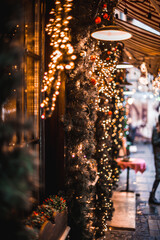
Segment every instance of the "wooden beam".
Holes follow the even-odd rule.
[[[158,4],[157,4],[155,0],[150,0],[150,1],[152,5],[159,15],[160,15],[160,8]],[[124,0],[119,0],[117,5],[118,5]]]
[[[119,5],[122,1],[123,0],[119,0],[117,5]]]
[[[155,9],[160,16],[160,9],[158,5],[155,0],[150,0],[150,1],[152,5]]]

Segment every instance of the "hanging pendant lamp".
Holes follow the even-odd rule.
[[[105,41],[122,41],[128,39],[132,37],[131,33],[128,32],[124,29],[118,26],[116,26],[115,21],[114,14],[114,10],[118,2],[118,0],[111,1],[109,0],[101,0],[100,4],[99,5],[99,9],[96,19],[95,17],[95,22],[97,26],[97,30],[96,28],[91,34],[91,36],[95,39]]]
[[[128,69],[134,67],[133,65],[127,62],[119,62],[117,66],[115,67],[118,69]]]
[[[114,25],[109,25],[104,27],[103,27],[95,30],[95,31],[91,33],[91,36],[95,39],[105,41],[122,41],[130,38],[133,36],[128,32],[127,32],[118,26]]]
[[[116,69],[128,69],[133,67],[133,65],[123,60],[125,59],[124,54],[124,45],[123,43],[123,48],[121,52],[119,61],[116,67]]]

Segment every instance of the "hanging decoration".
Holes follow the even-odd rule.
[[[129,63],[124,61],[124,55],[125,57],[124,52],[124,44],[123,44],[121,53],[119,61],[116,67],[118,69],[126,69],[134,67],[133,66],[133,65]]]
[[[48,71],[44,75],[41,92],[42,92],[43,100],[41,104],[42,112],[41,118],[44,119],[51,116],[55,108],[55,104],[58,94],[59,96],[59,91],[61,83],[61,75],[62,71],[66,71],[74,68],[74,60],[76,59],[76,55],[74,55],[74,51],[73,47],[71,43],[71,39],[69,27],[69,24],[72,17],[70,13],[72,9],[72,0],[57,0],[55,3],[55,8],[50,11],[51,17],[47,25],[46,30],[50,38],[50,46],[53,48],[52,53],[50,56],[50,62],[48,66]]]
[[[99,10],[97,15],[95,19],[96,29],[92,32],[91,36],[96,39],[98,40],[107,41],[120,41],[125,40],[131,38],[132,35],[128,32],[118,26],[115,25],[114,10],[118,2],[118,0],[111,1],[109,0],[101,0],[99,6]]]
[[[116,67],[118,69],[128,69],[133,67],[133,65],[127,62],[119,62]]]

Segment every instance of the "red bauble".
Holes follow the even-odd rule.
[[[107,19],[108,18],[108,14],[106,12],[103,16],[104,19]]]
[[[93,77],[91,77],[90,81],[92,84],[93,85],[97,84],[96,83],[96,79]]]
[[[110,111],[109,110],[108,115],[112,115],[112,111]]]
[[[103,8],[106,8],[107,6],[107,4],[103,4]]]
[[[107,57],[106,60],[109,61],[110,59],[111,58]]]
[[[95,55],[91,55],[90,59],[93,61],[97,60],[96,59],[96,56]]]
[[[95,22],[96,24],[100,24],[101,22],[101,18],[100,17],[96,17]]]
[[[107,54],[110,55],[112,53],[109,51],[107,51]]]

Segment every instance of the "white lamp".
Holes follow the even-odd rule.
[[[123,29],[118,26],[114,25],[110,25],[108,26],[107,26],[97,29],[93,32],[91,34],[92,37],[98,40],[107,41],[120,41],[128,39],[132,37],[132,34],[128,32],[127,32]]]
[[[119,62],[116,67],[118,69],[128,69],[133,67],[133,65],[127,62]]]

